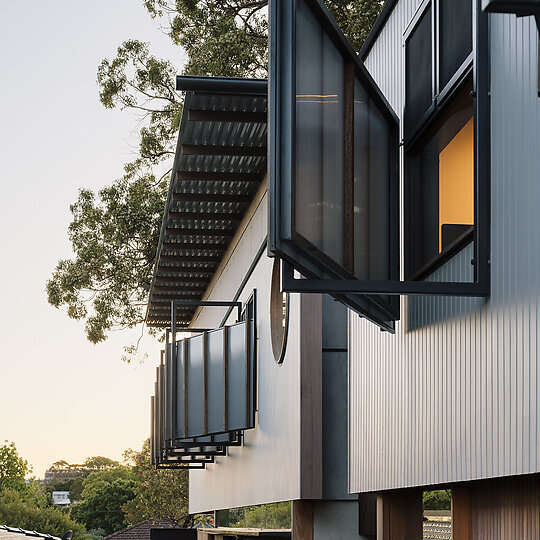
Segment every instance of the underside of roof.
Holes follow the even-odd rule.
[[[186,91],[178,141],[157,252],[145,323],[152,327],[168,327],[171,323],[171,300],[198,301],[202,298],[265,175],[267,167],[267,80],[197,77],[177,77],[177,89]],[[195,305],[177,308],[177,328],[188,327],[196,309]]]

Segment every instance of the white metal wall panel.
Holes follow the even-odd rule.
[[[382,331],[351,313],[349,327],[350,472],[349,485],[351,493],[528,473],[540,471],[540,432],[538,422],[540,372],[538,365],[540,261],[540,100],[537,96],[537,30],[531,18],[517,19],[511,15],[491,15],[492,195],[492,250],[491,263],[492,291],[489,300],[446,298],[405,299],[395,337]],[[403,70],[402,35],[419,2],[402,0],[396,7],[367,60],[367,66],[398,114],[403,110]],[[433,279],[467,279],[472,254],[471,245],[438,271]]]
[[[206,470],[190,470],[190,513],[294,499],[300,498],[300,368],[299,295],[291,295],[291,311],[288,343],[284,363],[280,366],[274,361],[270,338],[270,289],[273,260],[263,254],[240,297],[240,301],[245,302],[253,290],[257,288],[258,374],[257,400],[258,406],[256,428],[245,431],[244,446],[228,448],[228,456],[217,458],[215,464],[208,465]],[[267,196],[265,194],[207,300],[231,300],[245,275],[266,234],[267,228]],[[195,322],[198,327],[214,327],[220,324],[224,311],[219,308],[204,308]],[[229,324],[235,321],[236,309],[229,319]]]

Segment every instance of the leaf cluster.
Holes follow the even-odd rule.
[[[230,509],[221,511],[219,518],[220,522],[223,526],[238,527],[277,529],[291,529],[291,501],[284,502]]]
[[[423,494],[423,510],[451,510],[451,489],[444,489],[442,490],[437,490],[425,491]]]
[[[47,285],[48,302],[57,308],[66,304],[68,314],[72,319],[86,319],[86,334],[89,341],[96,343],[106,339],[106,333],[112,329],[132,327],[143,321],[145,308],[156,250],[166,188],[164,180],[158,183],[152,175],[132,175],[128,172],[124,177],[99,191],[97,195],[86,189],[81,189],[77,200],[70,208],[73,218],[68,230],[75,258],[60,260]]]
[[[27,486],[25,480],[26,475],[31,472],[28,462],[19,455],[14,443],[6,441],[0,447],[0,493],[9,490],[13,490],[21,492],[26,492]]]
[[[81,502],[72,508],[72,514],[77,520],[85,524],[88,529],[95,529],[102,528],[107,535],[122,529],[128,525],[122,509],[124,505],[134,497],[136,482],[133,472],[128,467],[119,467],[92,473],[84,481]]]
[[[146,519],[155,520],[169,520],[183,527],[191,526],[192,520],[189,515],[188,504],[189,497],[188,492],[188,470],[158,470],[150,464],[150,443],[148,438],[144,443],[141,451],[127,450],[123,456],[131,465],[137,480],[135,491],[135,497],[124,506],[127,519],[130,523],[137,523]]]
[[[54,507],[41,504],[36,500],[30,497],[23,497],[20,492],[13,490],[7,490],[0,493],[0,523],[14,527],[20,527],[27,530],[33,530],[55,536],[62,536],[67,530],[73,530],[75,540],[88,540],[84,526],[70,518],[66,513],[59,509]]]

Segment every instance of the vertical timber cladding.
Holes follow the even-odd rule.
[[[395,337],[386,336],[355,315],[350,316],[350,490],[357,492],[540,472],[540,432],[538,425],[540,380],[538,340],[540,333],[540,283],[537,271],[540,264],[538,245],[540,190],[539,176],[540,102],[536,94],[538,32],[533,19],[494,14],[490,16],[491,117],[491,235],[491,298],[487,304],[481,300],[457,298],[409,298],[403,303]],[[403,111],[403,33],[420,2],[416,0],[400,0],[366,59],[366,65],[396,111]],[[472,252],[464,250],[442,267],[431,279],[467,279]]]
[[[300,456],[300,495],[302,499],[321,499],[323,495],[323,473],[322,420],[323,416],[322,403],[322,295],[306,294],[300,296],[300,426],[301,449]]]

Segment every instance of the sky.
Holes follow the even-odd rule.
[[[139,118],[128,111],[107,110],[99,103],[95,72],[102,58],[113,58],[118,44],[133,37],[150,43],[153,54],[171,60],[180,74],[185,58],[182,50],[173,46],[156,21],[151,19],[139,0],[0,0],[0,441],[14,441],[20,455],[30,462],[34,476],[40,477],[55,460],[81,463],[87,456],[102,455],[119,460],[126,448],[140,448],[149,431],[149,398],[152,393],[160,345],[150,336],[141,341],[139,359],[129,364],[121,361],[123,346],[132,344],[141,331],[118,331],[105,342],[94,346],[85,339],[84,322],[74,321],[47,303],[45,285],[58,260],[72,256],[66,230],[70,222],[69,205],[76,200],[80,186],[96,190],[122,175],[123,165],[135,158]]]

